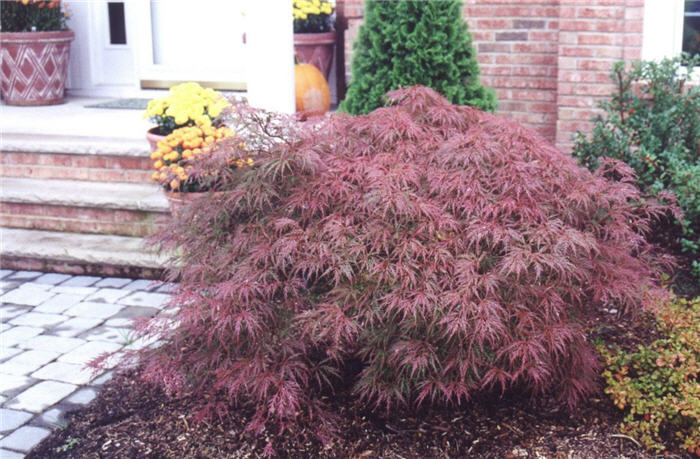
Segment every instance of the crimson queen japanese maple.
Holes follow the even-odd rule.
[[[388,94],[391,105],[363,116],[338,115],[315,125],[299,126],[253,111],[238,108],[236,132],[248,133],[224,149],[225,155],[258,157],[258,166],[230,185],[234,191],[212,196],[180,214],[158,239],[168,248],[177,249],[181,287],[173,302],[179,307],[176,327],[161,329],[165,344],[147,356],[145,376],[175,391],[190,391],[201,396],[203,406],[216,411],[243,404],[256,409],[251,427],[294,421],[300,413],[323,414],[322,396],[341,386],[352,387],[358,403],[369,403],[378,410],[432,403],[459,404],[482,390],[522,390],[533,394],[552,393],[572,406],[592,390],[596,376],[596,357],[586,338],[585,319],[609,306],[631,313],[653,299],[658,262],[643,236],[652,218],[664,209],[644,200],[629,182],[631,170],[611,162],[596,175],[582,168],[529,129],[507,119],[467,107],[454,106],[429,88],[413,87]],[[617,174],[619,181],[606,180],[605,173]]]

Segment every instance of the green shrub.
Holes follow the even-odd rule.
[[[644,192],[659,196],[665,191],[674,194],[685,215],[676,217],[675,225],[657,232],[664,235],[662,242],[669,248],[689,255],[694,272],[700,283],[700,262],[696,259],[700,251],[700,87],[686,84],[687,77],[680,68],[685,63],[690,74],[700,63],[700,56],[684,58],[668,59],[658,63],[650,62],[637,62],[629,71],[625,71],[623,63],[616,64],[611,74],[616,87],[611,99],[600,104],[606,116],[596,118],[594,128],[590,138],[578,132],[573,154],[586,166],[593,170],[599,167],[599,158],[606,157],[620,159],[632,167],[638,176],[638,184]]]
[[[629,353],[617,349],[613,351],[601,348],[606,365],[603,375],[607,385],[605,392],[610,394],[618,408],[627,410],[622,427],[623,431],[635,437],[647,448],[659,451],[665,450],[661,435],[673,433],[683,448],[700,456],[700,297],[691,300],[677,299],[666,304],[656,312],[659,329],[665,337],[645,346],[639,346],[637,352]]]
[[[472,42],[472,38],[461,15],[462,2],[457,0],[433,1],[387,1],[367,0],[365,4],[365,22],[360,28],[352,63],[352,78],[347,95],[340,108],[350,114],[365,114],[385,104],[384,96],[388,91],[413,85],[422,85],[430,87],[443,95],[452,103],[459,105],[468,105],[489,111],[496,110],[496,94],[479,82],[479,68]]]

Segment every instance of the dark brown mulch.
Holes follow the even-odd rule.
[[[602,393],[593,397],[575,413],[569,413],[549,399],[527,400],[515,398],[482,398],[458,410],[434,409],[412,414],[395,413],[386,417],[351,408],[349,394],[341,393],[331,402],[340,424],[340,436],[325,446],[316,439],[317,426],[309,422],[293,434],[275,435],[266,431],[258,437],[243,431],[251,415],[249,410],[232,410],[230,419],[195,424],[190,413],[198,402],[193,398],[170,399],[161,391],[139,381],[136,369],[120,374],[107,384],[96,400],[84,409],[71,414],[67,428],[56,431],[27,457],[32,458],[228,458],[261,457],[269,440],[278,456],[300,458],[325,457],[360,458],[455,458],[460,457],[495,458],[533,457],[538,458],[650,458],[654,456],[636,445],[633,439],[620,434],[618,427],[623,416]],[[653,339],[653,332],[644,318],[634,324],[620,320],[615,325],[594,327],[598,336],[631,348],[644,337]],[[690,457],[676,452],[672,457]]]

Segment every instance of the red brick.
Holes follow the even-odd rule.
[[[587,20],[567,20],[569,19],[560,21],[559,25],[559,29],[565,31],[591,31],[595,30],[596,26],[596,22]]]
[[[644,17],[644,9],[641,7],[633,7],[631,8],[626,8],[624,11],[624,16],[625,20],[642,20]]]
[[[556,77],[557,75],[557,68],[553,66],[515,66],[512,70],[512,75],[527,76]]]
[[[609,96],[611,89],[610,85],[596,84],[583,84],[564,82],[559,82],[558,87],[558,93],[561,95],[596,96],[604,97],[602,96]]]
[[[498,64],[515,64],[538,65],[557,65],[557,55],[539,54],[532,55],[524,54],[507,54],[505,55],[496,55],[494,61]]]
[[[557,104],[562,107],[574,107],[589,108],[593,108],[597,106],[597,100],[593,98],[589,97],[571,96],[564,95],[560,95],[557,100]]]
[[[530,41],[550,41],[554,42],[558,41],[558,37],[559,31],[536,31],[534,30],[529,32]]]
[[[483,29],[508,29],[512,28],[512,21],[508,19],[479,19],[476,23],[476,28]]]
[[[552,78],[545,78],[537,77],[525,78],[499,77],[493,79],[495,86],[523,89],[556,89],[557,85],[557,81]]]
[[[600,45],[607,46],[611,45],[618,46],[622,45],[624,37],[620,34],[587,34],[583,33],[578,35],[578,43],[582,45]]]
[[[527,32],[501,32],[495,34],[496,41],[525,41],[529,38]]]
[[[641,47],[642,45],[642,39],[643,39],[642,35],[625,35],[624,38],[624,45],[627,47],[636,46]]]
[[[625,7],[584,7],[576,9],[576,17],[581,18],[611,19],[622,19],[625,15]]]
[[[558,109],[556,104],[552,103],[530,103],[527,107],[527,111],[531,112],[542,113],[552,113],[557,112]]]
[[[507,43],[478,43],[477,48],[479,53],[509,53],[511,50],[511,44]]]
[[[515,43],[513,46],[513,51],[520,54],[526,53],[533,54],[553,54],[557,53],[558,49],[558,45],[555,43]]]
[[[529,89],[513,89],[510,93],[512,99],[515,100],[538,101],[539,102],[554,102],[556,99],[556,93],[553,91],[549,91]]]
[[[586,59],[584,60],[578,60],[577,68],[581,70],[596,70],[600,71],[609,72],[612,68],[614,62],[607,60],[590,60]]]
[[[513,20],[513,28],[518,29],[541,29],[545,28],[545,20],[536,20],[532,19],[526,20],[521,19]]]
[[[623,51],[622,48],[616,47],[593,47],[595,57],[615,59],[621,59]]]
[[[482,75],[503,76],[508,76],[512,74],[512,68],[508,66],[482,66],[481,69]]]
[[[558,76],[559,82],[586,83],[609,83],[610,81],[607,73],[603,72],[575,71],[560,71]]]
[[[558,111],[558,119],[563,121],[576,120],[589,120],[601,112],[598,110],[591,110],[576,108],[564,108],[560,107]]]
[[[596,52],[595,48],[589,47],[571,47],[561,46],[559,49],[559,56],[578,57],[591,57],[595,56]]]

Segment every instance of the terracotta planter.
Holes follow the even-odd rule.
[[[294,51],[302,63],[310,63],[317,67],[322,73],[327,81],[330,73],[336,39],[336,31],[323,33],[302,33],[294,34]]]
[[[165,139],[166,136],[154,133],[158,130],[158,126],[150,129],[146,133],[146,139],[149,143],[152,152],[153,151],[157,150],[157,143],[161,140]]]
[[[74,38],[74,32],[70,30],[45,32],[0,32],[1,78],[2,95],[6,104],[26,106],[59,104],[64,102],[65,87],[70,51],[70,43]]]

